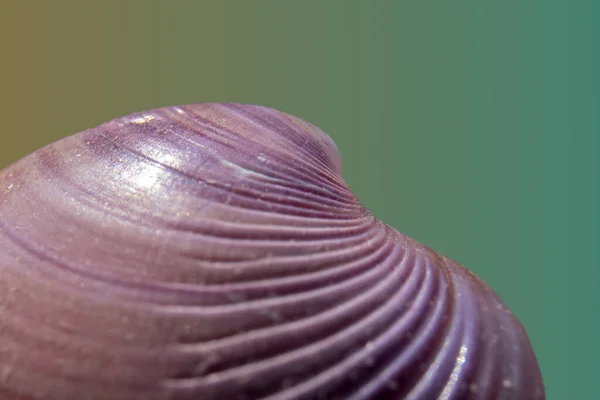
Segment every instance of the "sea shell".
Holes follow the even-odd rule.
[[[407,237],[373,217],[359,202],[341,178],[341,157],[333,141],[318,128],[298,118],[265,107],[235,104],[201,104],[156,109],[117,119],[46,146],[0,172],[0,400],[102,400],[371,399],[545,399],[543,383],[529,340],[520,323],[488,286],[462,266]]]

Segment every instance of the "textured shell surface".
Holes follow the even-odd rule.
[[[48,145],[0,172],[0,400],[73,400],[400,399],[545,399],[539,367],[524,328],[492,290],[464,267],[409,238],[372,216],[351,192],[341,177],[341,157],[333,141],[320,129],[300,119],[272,109],[253,105],[208,103],[156,109],[119,118]]]

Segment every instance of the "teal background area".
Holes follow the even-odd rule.
[[[382,220],[441,253],[458,260],[490,284],[525,325],[540,363],[549,399],[591,399],[597,397],[597,361],[600,357],[600,266],[598,258],[598,139],[600,135],[600,2],[596,1],[281,1],[4,1],[0,4],[0,168],[45,144],[131,112],[167,105],[223,101],[253,103],[274,107],[320,126],[333,137],[342,153],[345,179],[367,207]]]

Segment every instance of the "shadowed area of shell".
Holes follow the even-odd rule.
[[[540,372],[525,330],[492,290],[464,267],[418,243],[373,217],[359,202],[341,178],[341,157],[333,141],[320,129],[300,119],[269,108],[237,104],[201,104],[156,109],[123,117],[48,145],[0,172],[0,400],[142,400],[459,399],[545,399]]]

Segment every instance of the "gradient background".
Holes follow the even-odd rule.
[[[16,1],[0,0],[0,168],[45,144],[124,114],[160,106],[211,101],[245,102],[270,106],[303,118],[321,127],[335,139],[344,158],[344,177],[365,205],[391,226],[464,264],[489,283],[522,321],[529,334],[540,363],[549,399],[595,399],[600,351],[600,268],[598,256],[598,139],[600,135],[600,1],[330,1]]]

